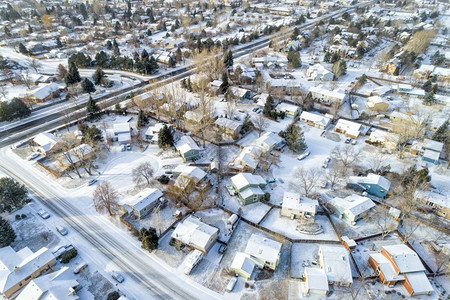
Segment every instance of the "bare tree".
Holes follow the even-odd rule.
[[[220,49],[213,47],[210,51],[204,50],[202,52],[198,52],[194,53],[194,63],[198,72],[207,76],[209,80],[219,79],[224,69],[224,65],[222,59],[222,55]]]
[[[325,174],[326,179],[330,184],[330,188],[332,189],[338,184],[344,181],[345,175],[345,169],[340,167],[335,164],[337,163],[332,163],[328,169]]]
[[[227,107],[226,105],[225,112],[226,116],[230,119],[234,119],[232,118],[236,115],[237,107],[236,109],[236,104],[232,102],[227,102]]]
[[[375,172],[376,172],[381,169],[387,158],[387,156],[386,154],[379,151],[374,152],[376,153],[367,153],[368,162],[370,162],[371,169]]]
[[[396,221],[393,216],[389,213],[389,209],[381,206],[382,205],[378,205],[375,210],[375,213],[370,215],[366,216],[366,220],[369,221],[369,220],[376,225],[379,230],[381,231],[381,237],[383,241],[387,235],[396,230],[398,225]]]
[[[181,203],[189,207],[191,198],[194,191],[196,185],[193,179],[186,176],[180,175],[177,179],[177,184],[170,186],[166,189],[166,193],[176,204]]]
[[[104,181],[99,183],[96,188],[93,195],[94,205],[97,211],[100,212],[106,210],[111,217],[118,208],[118,194],[116,190],[115,191],[108,181]]]
[[[294,178],[290,183],[293,188],[302,191],[302,195],[308,197],[314,190],[319,184],[322,174],[320,170],[315,168],[311,169],[306,169],[302,167],[299,167],[295,169],[292,177]]]
[[[27,66],[32,69],[33,69],[37,74],[42,67],[42,63],[39,60],[31,58],[28,58],[27,61]]]
[[[254,117],[252,121],[254,125],[258,132],[258,136],[261,136],[261,134],[269,124],[269,121],[261,114],[259,114],[255,117]]]
[[[436,265],[436,268],[434,274],[434,278],[437,274],[442,273],[448,270],[450,266],[450,254],[441,250],[439,253],[433,256],[434,257],[434,261]]]
[[[77,175],[80,179],[82,177],[81,173],[79,169],[79,161],[73,149],[78,143],[78,141],[73,138],[74,139],[68,138],[66,138],[61,141],[61,148],[62,152],[61,156],[57,159],[61,167],[65,169],[73,170]]]
[[[360,293],[363,289],[367,283],[367,280],[360,276],[358,281],[354,281],[351,285],[347,286],[341,287],[343,293],[347,294],[352,300],[355,300],[360,299],[359,295],[361,294]],[[343,297],[346,298],[348,297]]]
[[[6,86],[0,86],[0,95],[5,99],[7,99],[7,97],[9,93],[8,88],[7,90]]]
[[[360,158],[361,150],[357,148],[347,145],[345,146],[337,146],[332,150],[331,154],[334,159],[338,162],[342,164],[342,166],[346,168],[358,162]]]
[[[83,144],[74,149],[74,154],[78,159],[78,164],[90,175],[92,175],[92,170],[94,166],[94,149],[90,146],[87,144]]]
[[[150,184],[150,182],[153,176],[154,172],[152,167],[150,163],[148,162],[144,162],[132,170],[132,174],[134,183],[138,186],[142,184],[144,181],[148,184]]]

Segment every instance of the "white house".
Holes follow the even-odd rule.
[[[313,86],[309,88],[309,92],[311,93],[313,99],[322,103],[332,105],[330,104],[336,103],[340,105],[344,103],[347,98],[347,94],[346,92],[339,89],[335,90],[332,91],[328,89],[321,85],[320,85],[316,87]]]
[[[348,251],[343,246],[331,245],[321,245],[319,248],[319,265],[324,271],[330,284],[346,285],[349,286],[353,283]]]
[[[246,253],[241,252],[237,252],[230,267],[230,270],[236,274],[248,280],[250,279],[253,272],[256,264],[255,263]]]
[[[334,74],[329,70],[327,68],[320,64],[316,64],[312,66],[311,66],[307,69],[306,73],[308,77],[315,81],[332,81],[334,77]]]
[[[362,125],[358,123],[343,119],[339,119],[335,127],[335,132],[341,133],[351,138],[357,139],[356,138],[361,134],[362,126]]]
[[[317,268],[305,267],[303,275],[305,282],[306,289],[308,294],[327,295],[329,290],[328,285],[328,280],[327,276],[322,268]]]
[[[371,199],[367,197],[360,196],[355,194],[350,195],[345,198],[336,197],[330,200],[328,203],[330,207],[336,215],[340,218],[342,218],[352,225],[355,225],[357,220],[358,220],[368,213],[371,208],[375,207],[375,205]]]
[[[249,239],[246,248],[244,252],[248,254],[255,262],[255,263],[261,267],[268,267],[274,271],[279,261],[282,244],[276,241],[267,238],[257,234],[252,234]]]
[[[300,116],[300,120],[303,122],[307,123],[308,125],[322,129],[324,129],[328,127],[328,126],[331,122],[331,118],[328,117],[318,113],[313,112],[315,113],[304,111],[303,111]]]
[[[119,144],[127,144],[131,142],[131,128],[129,123],[117,123],[113,125],[113,129],[115,137],[116,137]]]
[[[51,133],[45,132],[43,133],[39,133],[33,140],[34,144],[38,145],[37,146],[37,151],[42,154],[46,155],[53,150],[55,150],[60,143],[61,143],[61,139],[57,137],[53,134]]]
[[[136,216],[141,219],[148,215],[158,203],[158,200],[163,197],[163,193],[158,189],[150,188],[146,188],[133,197],[127,198],[122,200],[119,204],[122,207],[127,211],[134,214]]]
[[[299,217],[312,216],[314,217],[317,212],[319,201],[304,197],[300,197],[300,194],[296,193],[288,192],[284,192],[283,200],[282,204],[281,215],[287,217],[294,219]]]
[[[206,172],[201,169],[200,168],[195,166],[179,165],[171,172],[173,172],[173,176],[177,178],[176,182],[175,180],[175,185],[182,187],[184,183],[184,181],[180,180],[180,178],[185,177],[192,179],[196,185],[200,184],[206,177]]]
[[[286,113],[285,114],[286,117],[295,118],[299,115],[301,109],[297,105],[289,104],[291,103],[280,102],[275,108],[275,109],[278,114],[282,113]]]
[[[171,236],[172,239],[177,240],[190,247],[197,249],[205,254],[209,251],[216,241],[218,237],[218,229],[207,224],[202,222],[200,218],[190,215],[183,222],[179,223],[173,232]]]
[[[151,143],[156,144],[158,141],[158,135],[160,130],[166,125],[168,126],[169,130],[171,130],[172,134],[174,132],[173,127],[169,124],[162,123],[158,123],[154,125],[149,127],[146,131],[145,134],[146,139],[150,141]]]
[[[271,151],[275,148],[280,146],[283,142],[283,138],[282,138],[277,134],[273,132],[265,132],[265,133],[255,140],[254,145],[260,149],[261,151],[266,153]]]

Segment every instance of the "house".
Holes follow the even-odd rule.
[[[417,199],[424,205],[428,208],[434,211],[434,213],[440,216],[445,218],[450,219],[450,199],[448,193],[440,193],[432,191],[419,191],[421,190],[415,192],[415,198]]]
[[[369,198],[361,196],[354,194],[350,195],[345,198],[336,197],[332,199],[328,202],[328,205],[335,215],[343,219],[352,225],[355,225],[357,221],[366,215],[375,205],[373,201]]]
[[[218,95],[222,94],[222,89],[220,88],[222,84],[222,81],[220,80],[214,80],[210,83],[210,87],[211,95]]]
[[[241,252],[237,252],[234,259],[230,266],[230,271],[234,272],[235,274],[240,276],[246,279],[246,280],[250,280],[252,274],[254,270],[256,264],[255,263],[246,253]]]
[[[120,145],[127,144],[131,142],[131,128],[129,123],[117,123],[113,125],[113,129],[115,138],[119,143]]]
[[[305,123],[306,123],[311,126],[319,128],[325,130],[331,122],[331,118],[325,116],[318,113],[313,112],[315,113],[304,111],[303,111],[300,116],[300,120]]]
[[[202,188],[207,186],[207,183],[205,183],[206,175],[208,174],[198,167],[195,166],[179,165],[172,171],[173,176],[176,178],[175,185],[184,188],[189,184],[189,181],[184,180],[181,178],[188,178],[192,179],[195,184],[198,188]]]
[[[352,275],[348,253],[346,249],[342,246],[328,245],[321,245],[318,252],[319,258],[319,265],[324,271],[327,277],[329,284],[335,284],[340,285],[351,286],[352,282]]]
[[[177,141],[176,148],[177,150],[183,158],[184,161],[194,161],[200,158],[200,149],[193,139],[189,136],[182,136],[178,142]]]
[[[81,144],[67,151],[62,154],[59,160],[60,166],[63,170],[64,171],[80,164],[83,160],[91,158],[94,154],[94,150],[90,145],[86,144]]]
[[[439,159],[444,146],[444,143],[432,140],[426,139],[425,139],[423,145],[422,143],[422,148],[419,152],[419,154],[422,154],[422,160],[428,162],[435,164],[438,164]],[[412,154],[416,154],[418,153],[414,153]]]
[[[219,230],[214,227],[202,222],[200,218],[199,218],[190,214],[183,222],[179,223],[171,235],[171,240],[178,241],[187,246],[198,250],[202,252],[206,255],[218,238],[218,234]]]
[[[186,121],[190,122],[194,124],[200,124],[206,116],[205,116],[199,111],[193,110],[189,110],[191,111],[187,111],[184,116]]]
[[[33,140],[33,144],[36,145],[36,151],[45,156],[51,153],[56,151],[60,148],[61,144],[61,139],[60,139],[53,134],[51,133],[45,132],[43,133],[39,133]]]
[[[398,75],[400,68],[400,62],[398,58],[395,57],[389,61],[381,67],[380,71],[392,75]]]
[[[266,186],[266,181],[262,177],[258,175],[254,175],[250,173],[241,173],[231,177],[232,185],[236,192],[237,192],[240,199],[243,205],[246,205],[252,203],[257,202],[263,199],[265,194],[262,189]]]
[[[334,131],[340,133],[341,133],[348,137],[352,138],[357,139],[358,137],[361,133],[362,129],[362,125],[358,123],[343,119],[339,119],[337,123],[336,124]]]
[[[309,67],[306,72],[306,75],[310,78],[315,81],[332,81],[334,78],[334,74],[329,70],[327,68],[320,64],[316,64],[314,65]]]
[[[378,129],[374,129],[367,140],[367,142],[374,144],[380,145],[386,148],[391,149],[396,149],[398,142],[399,138],[396,134],[386,131]]]
[[[261,150],[261,152],[267,153],[279,147],[283,144],[284,140],[277,134],[273,132],[266,132],[257,139],[255,141],[253,144]]]
[[[56,264],[56,259],[49,249],[44,247],[33,253],[28,247],[24,248],[16,252],[12,247],[8,246],[0,249],[0,294],[7,298],[9,298],[24,286],[29,283],[32,279],[36,278]]]
[[[281,215],[293,219],[304,217],[314,217],[317,212],[318,204],[319,201],[304,197],[300,197],[300,194],[296,193],[288,192],[284,192],[281,211]]]
[[[34,279],[23,289],[15,300],[29,300],[33,299],[50,300],[78,300],[77,290],[79,289],[79,284],[69,267],[62,267],[60,270]]]
[[[355,241],[356,240],[351,239],[347,236],[342,236],[342,242],[345,248],[350,251],[351,250],[355,249],[357,245]]]
[[[381,198],[385,198],[390,188],[390,181],[384,177],[380,175],[370,173],[366,176],[349,176],[349,187],[361,191],[365,191],[369,194]]]
[[[218,118],[215,122],[216,127],[218,128],[219,132],[222,132],[226,137],[230,137],[233,139],[237,139],[242,128],[242,124],[236,121],[230,119],[224,118]]]
[[[55,96],[59,95],[59,93],[64,87],[64,86],[55,82],[39,86],[38,88],[32,91],[29,97],[33,100],[40,102],[44,102],[47,100],[51,99]]]
[[[393,87],[397,92],[398,93],[403,94],[407,94],[411,96],[422,97],[426,96],[425,95],[425,91],[422,89],[417,88],[413,88],[413,86],[409,84],[397,84],[399,85],[394,85]]]
[[[261,268],[266,267],[274,271],[277,265],[279,261],[282,244],[276,241],[267,238],[257,234],[252,234],[249,239],[246,247],[244,252],[249,255],[256,264]]]
[[[313,99],[324,104],[329,105],[336,103],[340,105],[343,104],[346,100],[348,96],[346,92],[341,90],[340,89],[331,91],[320,84],[319,86],[315,87],[313,86],[309,88],[309,92],[310,92]]]
[[[372,97],[368,97],[367,100],[366,104],[369,109],[375,111],[379,112],[383,112],[387,111],[390,105],[387,101],[383,100],[380,96],[370,96]]]
[[[433,290],[433,289],[425,273],[425,269],[418,255],[410,248],[404,244],[400,244],[394,245],[383,246],[381,252],[369,254],[368,262],[380,279],[381,283],[391,286],[395,285],[398,282],[402,282],[409,295],[412,296],[430,294]]]
[[[275,107],[275,111],[279,114],[284,113],[286,117],[293,118],[293,119],[297,117],[299,114],[301,110],[300,107],[299,107],[295,105],[283,102],[281,102]]]
[[[233,95],[237,97],[240,101],[242,101],[251,97],[251,95],[250,91],[242,88],[233,86],[234,87],[230,87],[230,89]]]
[[[142,219],[149,214],[158,203],[161,198],[163,197],[163,193],[158,189],[150,188],[146,188],[140,192],[136,195],[129,198],[123,199],[119,204],[123,209],[134,215],[140,219]]]
[[[258,147],[254,146],[249,146],[244,148],[243,149],[239,154],[234,161],[235,163],[236,164],[232,167],[235,169],[246,172],[254,172],[258,166],[259,162],[258,160],[261,154],[261,150]]]
[[[327,295],[329,290],[328,285],[328,280],[327,276],[322,268],[305,267],[304,270],[303,277],[308,295],[315,294],[325,296]]]
[[[153,144],[156,144],[158,141],[158,135],[160,130],[165,126],[167,126],[172,133],[173,135],[174,131],[174,130],[171,124],[159,123],[149,127],[146,131],[145,134],[145,138]]]

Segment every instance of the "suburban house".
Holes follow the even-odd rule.
[[[122,200],[119,204],[124,210],[132,214],[141,219],[148,215],[158,203],[159,199],[163,198],[163,193],[158,189],[150,188],[146,188],[140,192],[136,195]]]
[[[286,117],[295,118],[298,116],[301,110],[300,107],[297,106],[289,103],[281,102],[275,107],[275,111],[279,114],[284,113]]]
[[[267,238],[257,234],[252,234],[249,239],[246,247],[244,252],[249,255],[256,264],[261,268],[266,267],[274,271],[277,265],[279,261],[282,244],[276,241]]]
[[[202,121],[206,116],[201,113],[200,111],[194,110],[190,110],[186,112],[184,116],[186,121],[195,124],[200,124]]]
[[[251,97],[251,95],[250,91],[242,88],[233,86],[234,87],[230,87],[230,89],[234,96],[238,98],[241,102],[242,101]]]
[[[349,187],[361,191],[365,191],[369,194],[381,198],[385,198],[390,188],[390,181],[384,177],[380,175],[370,173],[366,176],[349,176]]]
[[[53,134],[51,133],[45,132],[43,133],[39,133],[33,140],[33,144],[37,146],[35,147],[36,151],[43,155],[47,155],[53,152],[57,151],[57,150],[61,144],[61,139],[57,137]]]
[[[24,248],[16,252],[12,247],[8,246],[0,249],[0,294],[7,298],[9,298],[33,279],[36,278],[56,264],[56,259],[49,249],[44,247],[33,253],[28,247]]]
[[[440,156],[444,146],[444,143],[428,139],[425,139],[423,143],[417,142],[412,144],[411,150],[412,154],[419,155],[421,155],[423,161],[428,162],[435,164],[438,164]]]
[[[316,64],[312,66],[311,66],[307,69],[306,74],[309,78],[315,81],[332,81],[334,78],[334,74],[329,70],[327,68],[320,64]]]
[[[65,171],[75,166],[76,166],[80,165],[81,161],[87,159],[91,158],[94,154],[94,150],[90,145],[86,144],[81,144],[63,153],[62,154],[59,160],[59,169],[63,169],[60,171]]]
[[[373,253],[369,254],[368,262],[380,279],[381,283],[391,286],[395,285],[398,282],[402,282],[409,295],[412,296],[430,294],[433,290],[433,289],[425,273],[425,269],[417,254],[405,244],[400,244],[394,245],[383,246],[380,253]]]
[[[277,134],[273,132],[265,132],[265,133],[255,140],[253,144],[261,150],[262,152],[267,153],[271,151],[276,148],[280,147],[283,144],[284,140]]]
[[[335,132],[341,133],[348,137],[356,139],[361,133],[362,129],[362,125],[358,123],[343,119],[339,119],[335,127]]]
[[[366,215],[375,205],[373,201],[369,198],[361,196],[354,194],[350,195],[345,198],[336,197],[332,199],[328,202],[328,206],[333,212],[338,217],[343,219],[352,225],[355,225],[357,221]]]
[[[393,58],[381,67],[380,71],[392,75],[398,75],[398,74],[400,67],[400,62],[398,58],[395,57]]]
[[[305,282],[306,292],[307,290],[308,295],[315,294],[313,295],[318,295],[327,296],[329,289],[328,284],[328,280],[327,276],[322,268],[305,267],[304,269],[303,278]]]
[[[257,167],[259,163],[258,159],[260,158],[261,152],[260,148],[259,148],[255,146],[250,146],[243,148],[243,149],[239,154],[234,161],[234,165],[229,165],[234,169],[235,169],[246,172],[254,172]]]
[[[383,100],[380,96],[370,96],[372,97],[368,97],[367,100],[366,104],[369,109],[375,111],[379,112],[383,112],[387,111],[390,105],[387,101]]]
[[[59,96],[60,90],[64,89],[64,85],[56,83],[57,82],[54,82],[40,86],[36,89],[32,91],[28,98],[35,101],[40,102],[45,102],[45,101],[53,98]]]
[[[434,211],[434,213],[445,218],[450,219],[450,199],[448,193],[440,193],[432,191],[424,191],[418,190],[415,194],[415,198],[417,199],[424,205],[428,208]]]
[[[319,201],[304,197],[300,197],[300,194],[296,193],[288,192],[284,192],[281,211],[281,215],[293,219],[305,217],[313,217],[316,215],[318,206],[320,204],[317,202]]]
[[[195,166],[179,165],[172,171],[173,176],[176,178],[175,185],[180,187],[185,188],[188,183],[189,185],[189,181],[182,180],[183,177],[192,179],[196,186],[196,187],[202,189],[209,185],[205,181],[207,173],[198,167]]]
[[[152,143],[155,144],[158,142],[158,135],[160,130],[166,125],[172,133],[173,135],[174,131],[172,125],[163,123],[158,123],[154,125],[149,127],[146,131],[145,134],[145,138]]]
[[[350,266],[349,256],[347,250],[343,246],[331,245],[321,245],[318,252],[319,258],[319,264],[320,268],[324,270],[329,284],[334,284],[347,286],[351,286],[352,282],[352,274]]]
[[[300,116],[300,120],[303,122],[308,124],[308,125],[322,129],[326,129],[331,122],[331,118],[328,117],[318,113],[312,112],[303,111]]]
[[[178,241],[191,248],[197,249],[202,252],[206,255],[218,238],[218,234],[219,230],[214,227],[202,222],[200,218],[199,218],[190,214],[183,222],[179,223],[171,235],[172,240]]]
[[[215,122],[216,127],[218,128],[219,132],[222,131],[224,136],[226,137],[230,137],[233,139],[237,139],[242,128],[242,124],[239,122],[230,119],[224,118],[218,118]]]
[[[131,128],[129,123],[117,123],[113,125],[113,129],[115,138],[115,140],[117,140],[119,144],[124,145],[122,144],[127,144],[131,142]]]
[[[313,86],[309,88],[309,92],[310,92],[313,99],[324,104],[329,105],[336,103],[340,105],[344,103],[348,97],[346,92],[345,92],[341,90],[335,90],[331,91],[320,84],[319,86],[315,87]]]
[[[262,189],[266,186],[266,181],[259,175],[254,175],[250,173],[241,173],[231,177],[232,185],[236,192],[237,192],[240,199],[243,205],[246,205],[252,203],[257,202],[264,198],[265,194]]]
[[[253,272],[256,264],[255,263],[246,253],[241,252],[237,252],[234,259],[230,266],[230,271],[235,272],[233,273],[242,277],[247,280],[249,280],[250,279]]]
[[[62,267],[60,270],[34,279],[23,289],[15,300],[48,299],[57,300],[61,300],[65,299],[70,300],[78,300],[77,290],[80,288],[79,284],[69,267]]]
[[[393,87],[397,92],[398,93],[403,94],[407,94],[411,96],[420,97],[424,97],[425,95],[425,90],[417,88],[414,88],[412,85],[408,84],[397,84],[399,85],[394,85]]]
[[[396,149],[398,142],[399,138],[396,134],[386,131],[378,129],[374,129],[370,134],[369,139],[368,137],[367,142],[374,144],[380,145],[386,148],[391,149]]]
[[[176,145],[176,148],[179,152],[185,162],[188,161],[194,161],[200,158],[200,149],[193,139],[189,136],[182,136]]]

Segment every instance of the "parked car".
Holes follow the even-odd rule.
[[[309,156],[310,155],[310,151],[307,151],[296,158],[299,160],[302,160]]]
[[[238,279],[238,277],[236,276],[232,278],[231,278],[226,287],[226,292],[231,293],[233,289],[236,284],[236,283]]]
[[[59,259],[63,254],[70,250],[74,248],[72,244],[67,244],[69,245],[58,246],[60,247],[55,247],[53,251],[52,249],[52,253],[54,254],[55,258]]]
[[[38,215],[44,219],[48,219],[50,216],[48,212],[42,209],[38,211]]]
[[[227,249],[227,245],[221,244],[218,250],[219,255],[220,254],[223,254]]]
[[[112,272],[112,275],[111,275],[113,279],[120,283],[122,283],[124,281],[124,277],[119,273],[115,272]]]
[[[79,274],[82,271],[87,268],[88,264],[83,262],[82,262],[74,269],[73,273],[75,274]]]
[[[97,179],[93,179],[89,181],[88,184],[90,186],[94,185],[98,180]]]
[[[27,157],[27,160],[30,161],[38,157],[39,155],[39,153],[35,152],[33,153]]]
[[[327,168],[331,160],[328,156],[324,161],[322,166],[323,168]]]
[[[352,140],[351,144],[354,145],[358,144],[357,143],[357,140],[355,139],[356,140]]]
[[[131,144],[127,144],[126,146],[126,150],[129,151],[133,150],[132,149],[132,148]]]
[[[352,140],[351,138],[347,138],[345,141],[345,144],[349,144]]]
[[[68,234],[68,232],[66,228],[62,226],[57,226],[56,228],[59,233],[63,236],[64,236]]]

